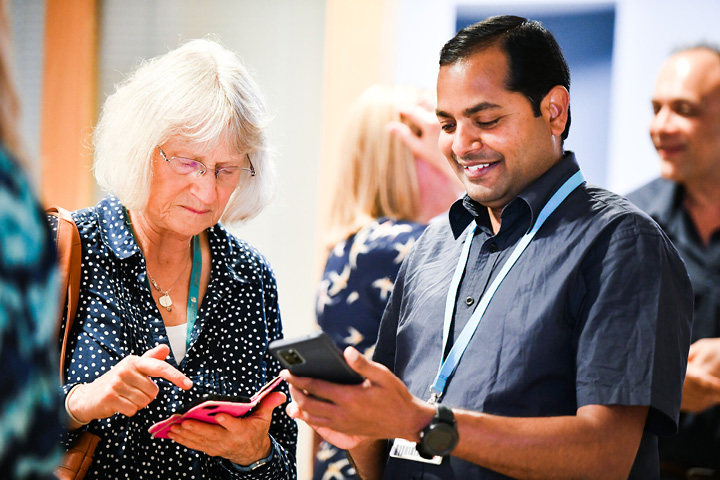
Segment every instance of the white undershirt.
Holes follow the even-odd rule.
[[[187,323],[175,326],[165,326],[166,329],[170,346],[177,363],[180,364],[186,352]]]

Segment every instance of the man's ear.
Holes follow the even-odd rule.
[[[541,112],[550,126],[553,135],[560,136],[565,129],[567,122],[569,107],[569,93],[565,87],[558,85],[550,90],[543,99],[541,106]]]

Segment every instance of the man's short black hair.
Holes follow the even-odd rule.
[[[516,16],[494,16],[464,28],[445,44],[441,51],[440,62],[441,67],[453,64],[489,47],[498,46],[507,54],[509,69],[509,77],[506,81],[506,87],[509,91],[521,93],[530,101],[535,116],[541,116],[540,106],[543,99],[554,86],[561,85],[569,91],[570,85],[570,72],[560,47],[551,33],[539,22]],[[562,140],[567,138],[570,126],[570,111],[568,107],[567,123],[562,134]]]

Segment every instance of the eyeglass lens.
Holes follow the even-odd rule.
[[[235,167],[223,167],[216,169],[208,169],[202,162],[182,157],[167,157],[162,149],[158,147],[163,157],[170,165],[175,172],[180,175],[188,175],[195,174],[197,178],[202,176],[209,170],[213,172],[218,184],[225,186],[237,186],[244,175],[255,175],[254,169],[251,162],[251,168]]]

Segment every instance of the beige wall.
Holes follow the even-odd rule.
[[[395,0],[365,0],[361,1],[327,0],[325,32],[322,109],[323,117],[323,129],[320,167],[318,176],[320,188],[318,192],[319,213],[318,234],[320,239],[325,226],[325,216],[332,191],[329,187],[335,179],[337,165],[334,160],[338,147],[337,142],[344,115],[351,103],[369,86],[375,83],[393,83],[394,31],[396,5]],[[322,258],[320,266],[325,262]]]

